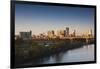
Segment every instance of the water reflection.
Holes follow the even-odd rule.
[[[66,52],[64,52],[63,52],[50,56],[50,59],[46,61],[43,62],[43,64],[46,64],[49,63],[47,64],[52,63],[61,63],[62,60],[64,55],[65,55],[65,53],[67,54],[67,50]]]
[[[94,44],[90,45],[86,45],[80,48],[75,49],[63,52],[50,56],[43,58],[39,59],[35,61],[34,60],[28,63],[24,64],[24,65],[28,66],[26,65],[31,65],[35,66],[36,65],[45,64],[58,63],[63,63],[74,62],[87,61],[94,61]]]
[[[57,54],[56,54],[51,58],[54,58],[55,62],[57,63],[61,62],[62,57],[63,59],[64,53],[64,52]]]
[[[75,49],[73,50],[69,50],[68,53],[63,56],[62,61],[63,62],[74,62],[87,61],[94,61],[94,45],[86,45],[81,48]]]

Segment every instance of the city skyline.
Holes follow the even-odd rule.
[[[94,8],[88,8],[72,7],[65,7],[55,6],[51,6],[35,5],[29,5],[25,4],[21,5],[22,4],[16,4],[15,7],[15,11],[16,9],[15,14],[15,34],[19,34],[19,32],[24,31],[28,31],[32,30],[33,34],[45,33],[50,30],[54,30],[56,31],[61,29],[61,30],[66,28],[64,27],[69,27],[70,29],[69,31],[72,33],[75,29],[77,33],[75,34],[81,34],[85,32],[87,32],[92,29],[94,35]]]
[[[58,31],[53,30],[49,30],[46,32],[42,32],[36,35],[37,34],[32,34],[32,30],[26,31],[20,31],[19,34],[15,34],[15,36],[19,36],[21,33],[25,33],[23,34],[27,33],[30,34],[30,32],[32,36],[40,36],[41,34],[47,36],[50,34],[51,35],[52,34],[56,36],[63,35],[65,36],[63,37],[68,37],[72,35],[77,36],[90,36],[88,35],[94,36],[92,29],[91,29],[85,33],[81,34],[82,35],[77,35],[75,28],[72,33],[71,31],[70,33],[69,28],[69,27],[64,28],[66,29],[56,30]]]

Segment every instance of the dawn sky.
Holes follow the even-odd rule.
[[[92,29],[93,33],[94,31],[94,8],[87,8],[71,7],[67,7],[53,6],[37,5],[21,4],[16,4],[15,7],[15,34],[19,34],[19,32],[24,31],[28,31],[32,30],[32,33],[35,34],[44,33],[42,32],[46,33],[49,30],[54,30],[56,31],[62,29],[66,29],[64,28],[69,27],[70,32],[71,34],[74,30],[74,29],[76,30],[76,34],[80,34],[86,32],[91,29]]]

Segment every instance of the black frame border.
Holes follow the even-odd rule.
[[[11,1],[10,4],[11,5],[10,8],[10,27],[11,25],[10,30],[10,50],[11,48],[10,53],[10,68],[15,68],[14,63],[14,56],[15,58],[14,50],[15,52],[14,47],[14,42],[15,44],[14,40],[15,34],[14,36],[15,32],[15,4],[29,4],[36,5],[34,4],[38,5],[42,5],[57,6],[67,6],[74,7],[78,7],[83,8],[81,7],[90,8],[94,8],[95,9],[94,12],[94,16],[95,14],[94,19],[94,29],[95,33],[94,31],[95,35],[94,34],[95,38],[95,44],[94,42],[95,46],[94,50],[95,48],[94,53],[95,53],[94,56],[94,61],[90,61],[76,62],[63,63],[59,63],[47,64],[32,66],[25,66],[20,68],[22,68],[37,67],[41,67],[54,66],[69,65],[74,65],[87,64],[96,63],[97,61],[97,56],[96,58],[97,54],[96,56],[97,52],[95,51],[97,51],[96,47],[97,49],[97,39],[96,35],[97,37],[96,30],[97,32],[96,28],[97,30],[96,24],[97,20],[96,22],[96,11],[97,13],[96,8],[97,10],[96,5],[85,5],[75,4],[71,4],[57,3],[42,2],[38,2],[34,1],[36,2],[32,1]]]

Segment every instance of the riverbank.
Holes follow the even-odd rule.
[[[58,41],[50,46],[40,45],[38,45],[38,42],[32,41],[21,41],[15,44],[15,67],[21,66],[19,65],[30,61],[33,60],[35,61],[41,58],[47,57],[52,55],[57,54],[61,52],[67,51],[73,49],[79,48],[83,46],[84,45],[88,44],[92,44],[94,42],[92,41],[88,43],[81,41],[72,41],[74,42],[66,41]]]

